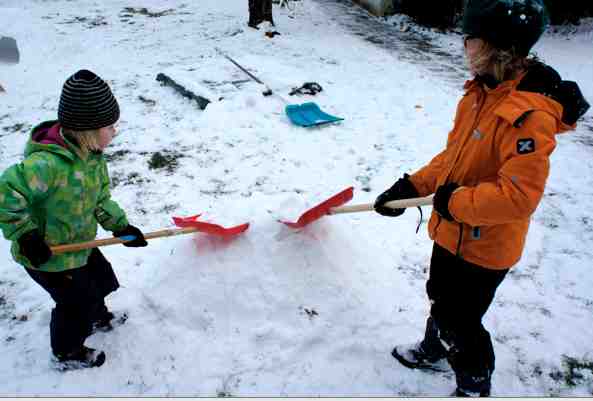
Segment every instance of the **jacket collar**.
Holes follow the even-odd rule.
[[[466,93],[477,89],[481,89],[488,93],[507,92],[515,89],[526,74],[528,72],[524,71],[515,78],[514,79],[506,80],[494,85],[494,78],[490,76],[477,76],[472,79],[465,82],[464,87]]]

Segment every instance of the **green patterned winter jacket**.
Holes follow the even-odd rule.
[[[25,148],[25,158],[22,162],[9,167],[0,178],[0,226],[6,239],[13,241],[11,250],[14,260],[28,268],[34,268],[27,259],[21,254],[17,240],[20,236],[33,229],[38,229],[49,246],[82,242],[95,239],[97,232],[97,222],[106,230],[113,231],[120,230],[126,227],[128,223],[125,213],[110,197],[108,172],[106,162],[102,154],[90,153],[86,156],[73,144],[60,135],[57,121],[47,121],[33,128],[31,136]],[[48,262],[40,266],[39,271],[56,272],[76,268],[86,264],[90,249],[51,256]]]

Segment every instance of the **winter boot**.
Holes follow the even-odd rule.
[[[396,359],[403,365],[409,368],[431,371],[442,372],[448,371],[449,367],[444,357],[438,357],[425,351],[422,341],[414,344],[400,345],[395,347],[392,352],[392,356]]]
[[[459,386],[451,396],[458,397],[489,397],[490,395],[490,390],[485,390],[478,392],[473,392],[460,389]]]
[[[459,378],[457,381],[457,387],[454,395],[458,397],[490,397],[491,384],[490,377],[487,378],[483,377],[472,377],[466,381],[461,384]]]
[[[479,334],[471,336],[469,340],[458,339],[457,343],[448,350],[447,359],[455,372],[457,388],[455,394],[456,396],[465,397],[489,397],[491,388],[491,378],[495,368],[495,358],[489,334],[483,329]]]
[[[65,353],[56,353],[54,354],[56,361],[56,368],[61,371],[97,367],[101,366],[105,361],[106,357],[104,352],[89,348],[83,345],[80,349]]]
[[[460,397],[489,397],[491,388],[491,376],[492,372],[487,368],[480,369],[481,373],[464,371],[456,371],[456,380],[457,388],[454,395]]]
[[[413,344],[396,346],[392,352],[392,356],[397,359],[400,363],[408,368],[443,372],[450,369],[445,359],[447,352],[443,345],[441,344],[438,333],[438,329],[432,317],[428,317],[427,322],[425,336],[424,340]]]
[[[101,332],[108,332],[112,330],[116,327],[122,324],[126,321],[128,317],[126,313],[115,314],[105,309],[103,313],[102,313],[93,321],[92,326],[92,333]]]

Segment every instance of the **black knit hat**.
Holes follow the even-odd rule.
[[[66,80],[63,86],[58,109],[58,119],[63,127],[77,131],[92,130],[109,126],[118,121],[120,114],[119,106],[109,87],[102,79],[92,72],[87,70],[80,70]]]

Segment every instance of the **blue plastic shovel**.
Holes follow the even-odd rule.
[[[312,102],[308,102],[298,105],[286,105],[285,112],[293,124],[304,127],[309,127],[332,123],[344,120],[343,118],[331,115],[322,111],[316,103]]]
[[[312,102],[308,102],[301,104],[289,104],[284,98],[279,95],[274,93],[267,85],[230,57],[223,52],[219,48],[215,48],[216,51],[236,66],[253,80],[266,88],[262,93],[265,96],[269,96],[273,95],[277,97],[285,103],[285,112],[290,121],[295,125],[303,127],[313,127],[333,123],[344,120],[344,118],[334,116],[322,111],[316,103]]]

